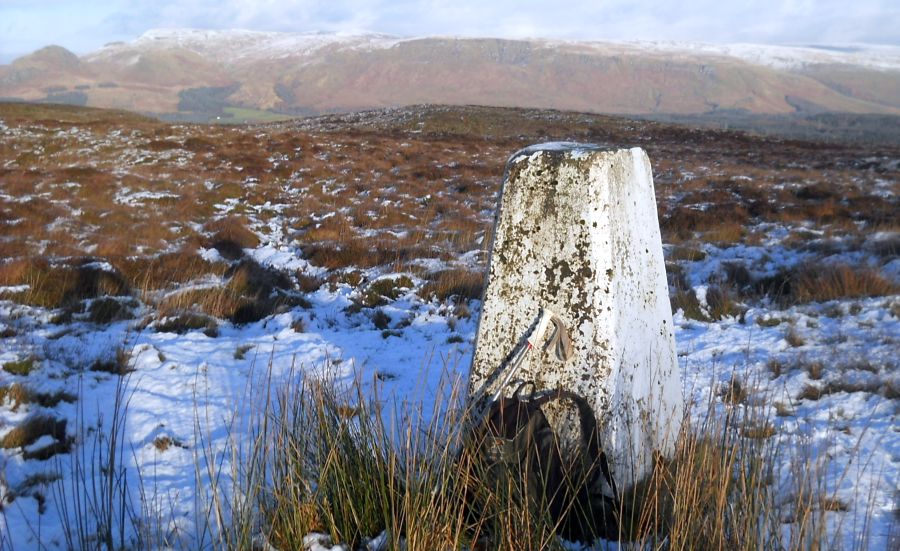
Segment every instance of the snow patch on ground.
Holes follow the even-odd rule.
[[[195,510],[207,498],[208,475],[195,472],[199,453],[207,448],[222,460],[221,473],[231,473],[229,449],[233,440],[249,433],[266,384],[278,385],[300,378],[326,378],[342,385],[361,380],[368,401],[431,403],[443,379],[466,380],[480,308],[478,301],[470,303],[471,317],[455,318],[450,306],[421,300],[412,291],[380,309],[390,317],[389,333],[375,327],[368,311],[346,312],[356,290],[338,284],[306,295],[311,303],[241,327],[222,321],[214,338],[197,329],[181,335],[142,329],[141,319],[100,325],[79,321],[63,326],[49,323],[53,313],[0,300],[0,327],[17,335],[3,340],[0,363],[34,358],[36,369],[26,381],[37,392],[65,391],[79,396],[74,403],[63,401],[54,406],[0,404],[0,437],[32,415],[47,414],[66,421],[66,437],[83,446],[82,436],[101,433],[110,421],[118,376],[90,369],[98,362],[111,361],[123,350],[128,356],[126,438],[131,448],[125,464],[133,477],[139,472],[150,492],[145,506],[165,518],[168,527],[188,534],[197,529]],[[702,421],[711,402],[718,408],[733,407],[739,416],[761,411],[774,430],[770,445],[785,450],[770,471],[784,502],[798,490],[791,458],[820,462],[822,494],[845,505],[847,512],[829,512],[830,524],[842,528],[846,548],[867,521],[872,549],[884,548],[895,513],[900,467],[900,410],[888,389],[899,389],[900,297],[893,296],[779,308],[751,307],[744,315],[710,323],[692,320],[677,312],[674,319],[684,390],[694,424]],[[25,448],[0,452],[0,497],[7,500],[0,537],[10,540],[14,549],[64,548],[60,512],[52,482],[33,485],[34,480],[51,480],[60,473],[68,485],[72,454],[60,454],[48,460],[25,459],[26,454],[39,452],[59,442],[48,434]],[[706,290],[728,262],[739,261],[760,276],[806,261],[806,255],[773,243],[725,248],[704,245],[705,258],[691,263],[686,277],[703,304]],[[260,264],[293,273],[324,275],[324,270],[310,265],[282,234],[273,234],[260,247],[244,251]],[[716,397],[735,379],[749,390],[745,401],[728,407]],[[453,260],[453,265],[475,267],[484,265],[483,252],[473,251]],[[333,549],[327,539],[310,535],[309,549]],[[0,369],[0,387],[26,380]],[[447,268],[444,261],[422,260],[416,263],[431,271]],[[201,249],[200,254],[209,261],[223,261],[215,249]],[[858,257],[838,254],[831,261],[860,261]],[[370,279],[400,276],[370,270]],[[885,233],[869,237],[876,242],[894,237]],[[277,214],[268,230],[282,226]],[[112,270],[108,264],[96,263],[95,269]]]

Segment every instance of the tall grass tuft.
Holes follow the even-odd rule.
[[[391,516],[400,492],[399,467],[396,454],[379,413],[366,405],[361,389],[357,387],[354,398],[357,406],[347,406],[331,388],[319,387],[313,393],[315,453],[317,484],[317,504],[322,521],[333,540],[347,543],[356,548],[364,538],[377,535],[391,526]]]
[[[270,418],[265,425],[270,428],[268,434],[269,452],[263,459],[263,465],[267,468],[268,486],[258,495],[264,533],[271,545],[279,549],[299,549],[304,547],[304,538],[313,531],[320,531],[322,527],[314,497],[314,478],[312,474],[315,463],[313,441],[314,420],[308,408],[309,391],[304,383],[284,385],[275,394],[274,410],[266,414]]]
[[[100,415],[96,431],[85,425],[83,406],[78,407],[76,429],[77,440],[68,461],[68,468],[64,467],[61,459],[58,463],[60,472],[65,474],[54,483],[53,492],[64,531],[66,549],[117,551],[123,549],[141,549],[146,546],[140,537],[140,510],[133,500],[132,487],[126,457],[130,449],[125,430],[128,410],[131,397],[127,377],[118,377],[108,418]]]
[[[261,493],[261,509],[268,541],[278,549],[297,549],[312,530],[324,531],[336,542],[345,543],[355,548],[381,533],[393,549],[403,544],[409,551],[461,548],[465,529],[463,509],[464,496],[456,491],[457,481],[462,479],[453,450],[457,449],[459,433],[449,421],[461,414],[446,407],[459,401],[458,388],[437,394],[445,398],[434,402],[433,410],[395,408],[388,417],[381,409],[369,404],[359,384],[340,390],[332,384],[307,380],[279,393],[271,430],[272,453],[267,456],[270,487]]]
[[[383,409],[368,404],[359,384],[341,391],[322,382],[306,382],[279,397],[279,414],[270,417],[271,453],[265,455],[268,487],[260,493],[263,530],[269,543],[277,549],[295,549],[311,531],[325,531],[334,542],[357,548],[380,533],[391,549],[416,550],[489,548],[506,550],[562,548],[561,528],[546,512],[546,504],[534,501],[528,487],[534,480],[519,471],[500,477],[479,452],[484,442],[471,438],[475,414],[466,407],[458,387],[443,393],[433,407],[405,404]],[[658,458],[649,478],[626,490],[617,514],[619,540],[622,549],[718,550],[797,549],[825,549],[840,541],[841,533],[827,517],[837,502],[820,481],[824,466],[809,453],[793,461],[790,477],[796,484],[788,491],[777,486],[780,474],[773,470],[787,450],[771,443],[772,425],[746,405],[716,402],[701,425],[686,423],[673,458]]]
[[[623,501],[620,522],[621,537],[638,549],[646,546],[657,548],[665,543],[667,549],[723,550],[778,549],[780,523],[775,516],[773,496],[768,482],[770,478],[767,444],[740,437],[737,417],[709,418],[703,426],[688,428],[681,435],[673,459],[659,459],[649,479],[633,488]]]
[[[886,278],[875,269],[845,265],[812,267],[799,272],[792,287],[793,295],[798,302],[825,301],[843,298],[852,298],[889,295],[898,292],[898,285]]]
[[[523,468],[501,472],[484,451],[484,432],[477,431],[479,415],[467,406],[463,385],[445,383],[430,400],[396,402],[387,406],[359,380],[346,385],[294,373],[275,381],[269,369],[264,378],[251,377],[244,404],[225,425],[225,441],[211,439],[214,423],[203,414],[204,396],[198,394],[194,448],[197,487],[196,534],[185,537],[138,515],[130,500],[129,485],[122,463],[124,444],[120,433],[128,403],[123,392],[113,424],[119,437],[99,440],[88,457],[80,446],[66,485],[58,485],[58,502],[71,505],[61,513],[69,529],[69,548],[101,549],[144,548],[206,549],[303,549],[311,532],[326,533],[332,542],[353,550],[373,545],[370,539],[378,537],[381,548],[417,551],[478,549],[535,550],[571,548],[559,536],[566,528],[549,514],[546,499],[528,485],[536,482]],[[712,392],[706,415],[700,423],[684,423],[673,457],[658,457],[648,478],[622,490],[614,525],[621,550],[817,550],[841,546],[843,529],[834,516],[848,507],[828,492],[823,474],[828,466],[808,449],[784,462],[788,448],[774,443],[771,420],[757,410],[756,400],[734,400]],[[868,538],[863,532],[856,549],[866,549]],[[774,466],[787,463],[791,472],[779,472]],[[853,529],[867,530],[869,510],[862,526]],[[142,472],[141,484],[151,481]],[[599,549],[605,544],[585,542]]]

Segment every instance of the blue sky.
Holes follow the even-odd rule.
[[[152,27],[190,27],[212,29],[237,28],[280,31],[372,31],[403,36],[447,35],[474,36],[696,41],[720,43],[741,42],[788,44],[861,42],[900,45],[900,0],[695,0],[688,2],[657,0],[602,0],[575,2],[516,0],[373,0],[132,0],[0,0],[0,63],[49,44],[58,44],[78,53],[85,53],[112,41],[133,39]]]

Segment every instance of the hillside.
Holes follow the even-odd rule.
[[[438,38],[400,38],[378,35],[297,34],[241,31],[158,30],[148,32],[130,43],[113,43],[80,58],[59,47],[48,47],[0,67],[0,98],[34,101],[53,101],[125,109],[196,120],[235,117],[227,108],[243,108],[242,116],[252,118],[250,110],[303,115],[419,104],[482,105],[557,109],[620,114],[688,115],[730,113],[781,115],[832,112],[851,113],[900,114],[900,48],[870,46],[838,50],[745,45],[715,46],[692,44]]]
[[[900,224],[900,146],[797,141],[575,112],[481,107],[416,106],[251,125],[172,124],[124,112],[69,106],[0,103],[0,515],[0,549],[407,549],[411,551],[474,548],[506,509],[466,516],[467,487],[484,474],[456,461],[456,429],[468,421],[460,395],[472,358],[493,225],[506,160],[523,146],[542,141],[577,141],[645,149],[651,160],[687,418],[675,462],[662,462],[648,499],[635,508],[647,522],[620,521],[637,542],[625,549],[896,549],[900,536],[900,408]],[[522,538],[545,529],[513,506],[508,522]],[[505,551],[545,548],[513,537],[507,545],[483,545]],[[396,430],[399,442],[378,430]]]

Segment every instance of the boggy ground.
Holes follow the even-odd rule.
[[[94,376],[99,390],[107,377],[146,369],[165,388],[163,368],[213,366],[184,350],[227,350],[225,367],[242,360],[269,335],[286,343],[287,353],[310,362],[355,359],[355,367],[399,388],[413,387],[423,357],[453,350],[464,369],[471,346],[492,223],[506,159],[520,147],[543,141],[577,141],[646,149],[653,165],[659,213],[688,396],[697,405],[716,400],[723,408],[762,405],[773,410],[771,422],[746,429],[753,438],[806,435],[809,446],[835,446],[839,459],[826,489],[836,514],[865,507],[876,520],[872,541],[887,542],[900,454],[897,429],[900,251],[900,148],[796,141],[575,113],[474,107],[414,107],[250,126],[171,125],[124,112],[2,103],[0,113],[0,443],[10,471],[0,483],[6,508],[30,495],[43,515],[47,497],[45,468],[32,466],[70,449],[78,434],[72,426],[79,392],[75,377]],[[850,486],[843,468],[864,453],[881,471]],[[144,441],[187,442],[192,434],[149,422]],[[187,445],[156,450],[171,455]]]
[[[10,104],[0,107],[3,134],[0,207],[2,229],[0,283],[7,286],[31,285],[18,300],[49,307],[76,306],[79,299],[155,291],[205,275],[221,277],[243,252],[267,240],[301,248],[304,257],[336,279],[352,268],[381,267],[418,272],[433,284],[443,280],[424,265],[457,264],[460,257],[476,259],[471,268],[483,267],[483,251],[506,158],[519,147],[540,141],[567,140],[646,148],[653,163],[663,237],[676,264],[698,243],[757,245],[769,237],[775,224],[786,232],[779,240],[795,251],[867,250],[884,260],[897,254],[898,149],[797,142],[580,114],[505,109],[424,107],[323,118],[264,126],[238,127],[168,125],[116,112]],[[114,270],[104,272],[83,267],[106,261]],[[219,251],[213,260],[198,253],[205,248]],[[309,292],[316,282],[303,279],[301,291]],[[41,285],[62,278],[63,285]]]

